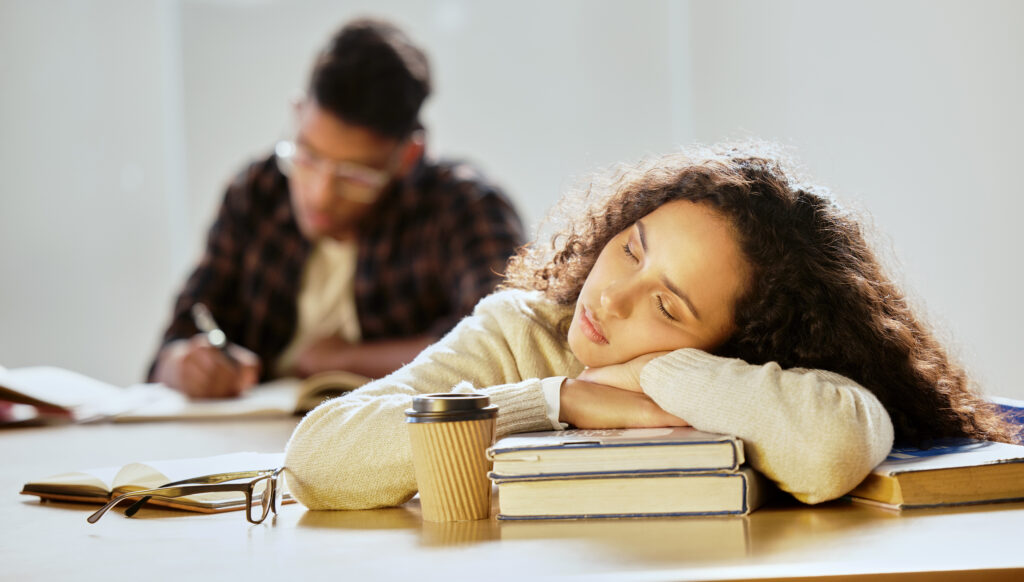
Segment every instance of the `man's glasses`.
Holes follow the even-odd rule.
[[[152,497],[173,498],[203,493],[241,492],[245,494],[246,519],[256,525],[265,520],[271,510],[276,514],[278,505],[284,502],[285,490],[283,468],[215,474],[168,483],[156,489],[136,491],[117,496],[87,518],[89,523],[95,523],[110,509],[126,499],[137,497],[142,497],[125,511],[125,517],[133,517]],[[238,481],[244,479],[248,481],[239,483],[227,483],[231,481]]]
[[[317,155],[301,145],[291,141],[281,141],[276,144],[275,153],[278,166],[282,173],[294,179],[305,180],[326,174],[331,180],[332,188],[336,196],[351,201],[366,204],[374,203],[392,178],[392,173],[351,162],[329,160]]]

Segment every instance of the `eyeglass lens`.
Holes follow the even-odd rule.
[[[262,522],[267,516],[273,503],[273,489],[272,474],[258,479],[251,484],[251,493],[249,506],[247,507],[249,521],[256,523]]]
[[[276,474],[276,481],[274,495],[274,510],[277,511],[282,507],[284,500],[284,496],[287,489],[285,478],[285,472],[282,470]]]
[[[340,198],[362,203],[373,203],[391,178],[388,172],[353,163],[341,162],[332,162],[319,156],[292,142],[279,142],[274,150],[280,170],[285,174],[299,180],[309,181],[328,174],[334,194]]]

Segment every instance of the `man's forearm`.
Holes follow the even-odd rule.
[[[384,340],[355,344],[347,344],[341,341],[324,343],[302,355],[296,365],[296,371],[301,377],[329,370],[343,370],[363,375],[372,378],[380,378],[410,362],[426,347],[437,340],[430,336],[416,336],[418,337]]]

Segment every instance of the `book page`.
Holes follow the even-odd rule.
[[[157,487],[169,482],[212,474],[251,470],[272,469],[280,467],[284,461],[284,453],[239,452],[207,457],[148,461],[125,465],[112,481],[113,487],[134,486],[145,488]]]
[[[124,422],[201,418],[221,418],[263,416],[281,417],[293,414],[300,385],[299,379],[285,378],[256,386],[240,397],[220,399],[191,399],[174,389],[158,384],[147,384],[148,390],[155,392],[159,391],[161,396],[144,405],[126,411],[116,416],[115,421]]]
[[[344,394],[362,386],[372,380],[367,377],[353,373],[339,370],[322,372],[312,375],[301,382],[301,388],[295,406],[296,412],[308,412],[324,401]]]
[[[90,405],[95,405],[111,398],[117,398],[120,388],[72,371],[50,366],[43,366],[7,369],[0,366],[0,387],[15,394],[5,396],[23,395],[25,403],[47,405],[69,410]]]
[[[269,453],[242,452],[208,457],[152,461],[126,464],[112,480],[113,491],[117,494],[146,489],[158,488],[169,482],[178,481],[212,474],[269,469],[275,469],[284,464],[284,453]],[[242,503],[245,497],[243,492],[215,492],[176,498],[176,502],[184,504],[219,506]]]
[[[23,487],[23,493],[42,494],[46,493],[75,496],[95,497],[106,499],[109,495],[115,476],[120,469],[119,467],[107,467],[95,469],[88,469],[75,472],[59,474],[28,482]]]
[[[0,367],[0,397],[37,406],[51,407],[69,412],[65,419],[84,422],[108,419],[131,410],[156,405],[173,397],[168,388],[153,384],[140,384],[125,388],[117,387],[66,369],[48,366],[40,366],[10,370]],[[46,414],[38,409],[34,414],[27,414],[26,420]]]

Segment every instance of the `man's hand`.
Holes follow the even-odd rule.
[[[659,407],[647,396],[640,391],[627,390],[579,379],[565,379],[560,392],[560,409],[559,420],[570,424],[578,428],[615,428],[689,426],[686,421],[670,414]]]
[[[619,364],[596,368],[586,368],[577,378],[592,383],[600,384],[634,392],[643,392],[640,382],[640,373],[644,366],[653,359],[670,352],[654,352],[639,356],[629,361]]]
[[[210,345],[204,334],[198,334],[187,340],[179,340],[166,345],[159,355],[154,375],[154,379],[178,390],[193,398],[226,398],[239,396],[258,382],[260,365],[258,356],[246,348],[232,344],[227,347],[235,362],[226,357],[221,351]]]

